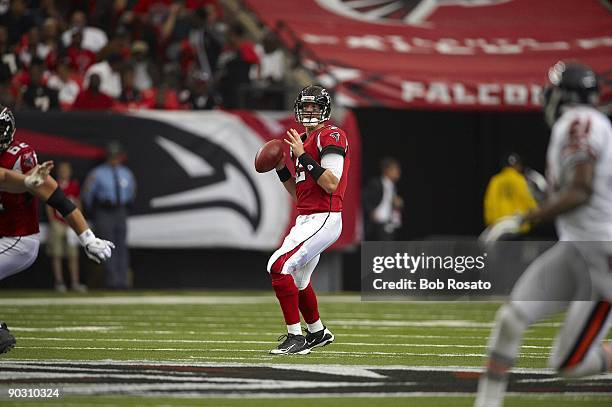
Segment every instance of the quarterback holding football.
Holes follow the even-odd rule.
[[[346,190],[350,156],[346,134],[341,128],[325,123],[330,119],[331,99],[327,90],[319,86],[308,86],[301,90],[294,104],[295,121],[304,126],[306,131],[301,134],[292,128],[288,132],[285,141],[290,147],[290,155],[295,171],[294,176],[286,166],[283,153],[275,165],[278,177],[288,192],[295,200],[298,214],[295,223],[279,248],[270,258],[267,268],[287,326],[287,334],[281,336],[282,343],[270,351],[271,354],[309,354],[312,348],[324,346],[334,341],[334,335],[323,325],[318,312],[317,299],[310,280],[322,252],[336,241],[341,234],[343,199]],[[307,326],[303,336],[300,322],[300,312]]]

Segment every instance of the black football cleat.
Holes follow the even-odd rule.
[[[275,348],[268,353],[275,355],[296,354],[304,355],[310,353],[310,348],[307,346],[306,339],[303,335],[287,334],[279,336],[278,340],[286,339],[282,343]]]
[[[0,325],[0,354],[8,352],[15,346],[16,340],[7,327],[6,323],[2,322]]]
[[[325,327],[322,330],[312,333],[306,330],[306,340],[308,348],[312,349],[313,348],[326,346],[334,341],[335,337],[330,330]]]

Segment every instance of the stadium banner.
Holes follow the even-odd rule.
[[[294,204],[274,172],[259,174],[254,170],[254,156],[263,143],[274,138],[283,138],[287,129],[291,127],[299,129],[292,116],[284,112],[229,112],[141,111],[127,114],[78,112],[56,113],[18,112],[16,119],[18,124],[16,139],[27,142],[37,151],[40,160],[69,161],[73,166],[76,178],[82,183],[90,170],[104,160],[107,142],[118,140],[126,150],[128,167],[133,171],[137,180],[137,197],[131,209],[128,224],[128,242],[131,248],[228,248],[258,250],[270,250],[278,247],[295,220]],[[360,209],[360,139],[355,119],[349,111],[339,124],[347,131],[352,157],[349,184],[344,202],[343,233],[332,249],[356,244]]]
[[[266,25],[275,29],[288,47],[302,50],[306,67],[316,72],[321,83],[335,91],[336,101],[346,106],[470,110],[534,110],[539,108],[539,101],[547,70],[558,60],[577,60],[590,65],[600,74],[609,73],[612,66],[612,39],[610,11],[601,0],[546,0],[428,0],[405,1],[397,0],[287,0],[280,2],[262,0],[246,0],[247,4]]]

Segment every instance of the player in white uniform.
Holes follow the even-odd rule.
[[[535,223],[555,219],[560,242],[536,259],[523,274],[513,289],[510,301],[499,310],[489,344],[487,370],[480,379],[475,407],[502,407],[510,369],[519,350],[524,332],[535,321],[567,309],[565,321],[556,338],[548,364],[564,377],[580,377],[604,372],[612,369],[612,348],[603,341],[611,325],[612,275],[612,129],[609,119],[593,107],[598,102],[599,88],[596,74],[589,68],[581,64],[559,62],[548,71],[550,86],[544,91],[544,111],[547,122],[553,127],[547,154],[547,174],[552,192],[543,205],[524,216],[508,217],[492,227],[489,233],[490,241],[507,233],[516,233],[523,222]]]

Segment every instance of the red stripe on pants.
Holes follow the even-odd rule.
[[[600,330],[610,311],[611,306],[610,302],[602,301],[597,304],[595,311],[591,315],[591,317],[579,340],[579,342],[571,356],[567,360],[563,367],[565,369],[571,368],[581,362],[590,348],[593,342]]]

